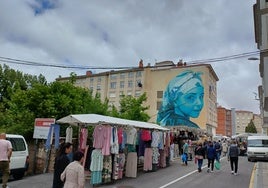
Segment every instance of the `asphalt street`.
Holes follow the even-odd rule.
[[[226,158],[222,158],[221,163],[221,170],[216,170],[212,173],[206,173],[207,166],[206,168],[207,161],[205,159],[202,173],[198,173],[196,169],[196,165],[193,161],[189,161],[188,166],[182,165],[180,159],[173,161],[169,167],[157,170],[156,172],[145,172],[139,171],[137,178],[126,178],[119,180],[112,184],[98,185],[93,187],[106,188],[176,188],[180,187],[195,188],[215,188],[213,187],[222,188],[230,187],[241,188],[248,188],[250,184],[251,174],[255,163],[251,162],[248,162],[246,157],[239,157],[239,168],[237,177],[233,175],[229,172],[231,172],[229,163]],[[8,184],[10,188],[50,188],[52,184],[53,175],[50,173],[43,174],[25,177],[21,180],[14,181],[10,180],[9,184]],[[92,186],[87,179],[86,184],[86,188],[91,188]]]

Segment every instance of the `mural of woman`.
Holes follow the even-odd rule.
[[[186,126],[191,127],[198,128],[200,127],[189,119],[191,118],[195,118],[199,117],[199,115],[203,107],[204,103],[203,99],[204,93],[204,89],[201,76],[202,72],[194,72],[190,70],[186,70],[178,75],[170,81],[164,93],[162,105],[158,112],[157,121],[160,125],[165,126]]]

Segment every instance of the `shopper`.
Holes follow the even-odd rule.
[[[230,161],[231,170],[231,174],[237,175],[238,168],[238,164],[239,152],[240,152],[236,142],[235,140],[232,140],[231,144],[228,148],[227,157],[228,155],[228,161]]]
[[[52,188],[61,188],[63,187],[63,183],[60,178],[61,173],[63,172],[66,167],[70,162],[70,161],[67,155],[72,152],[72,144],[67,142],[68,143],[62,143],[55,158],[54,169],[53,184]]]
[[[2,174],[2,187],[5,188],[7,187],[7,183],[9,178],[10,170],[10,165],[9,167],[10,160],[12,153],[12,146],[10,141],[6,140],[6,135],[5,133],[1,133],[0,136],[0,170]]]
[[[184,144],[182,148],[183,150],[183,155],[185,155],[186,156],[185,161],[183,161],[187,167],[188,163],[188,150],[189,148],[187,140],[184,140]]]
[[[85,181],[84,168],[82,165],[82,163],[84,159],[84,154],[80,151],[76,151],[78,152],[75,152],[73,157],[74,161],[69,164],[65,169],[61,175],[61,180],[65,182],[64,184],[64,188],[84,188],[85,184]]]
[[[214,168],[214,163],[217,156],[215,146],[214,148],[213,142],[209,141],[207,151],[208,167],[207,172],[213,172]]]
[[[198,172],[201,172],[202,170],[203,160],[205,157],[205,152],[204,148],[201,141],[200,143],[199,141],[198,145],[195,150],[195,160],[197,160],[198,168]]]

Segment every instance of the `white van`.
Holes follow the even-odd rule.
[[[266,160],[268,160],[268,136],[248,136],[247,143],[247,153],[248,161]]]
[[[10,141],[12,145],[12,155],[10,161],[10,172],[14,179],[22,179],[25,173],[28,169],[29,165],[29,157],[28,146],[23,136],[19,135],[10,134],[6,134],[6,139]]]

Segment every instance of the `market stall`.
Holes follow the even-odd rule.
[[[123,178],[123,176],[135,178],[137,175],[138,164],[142,164],[143,170],[146,171],[152,171],[158,168],[162,168],[167,166],[168,162],[170,142],[170,135],[169,129],[152,123],[129,120],[106,116],[95,114],[74,114],[61,118],[55,122],[59,124],[68,124],[72,126],[79,126],[80,130],[80,136],[79,141],[84,143],[79,143],[80,148],[84,145],[87,134],[85,130],[87,126],[94,126],[92,150],[89,151],[88,147],[86,146],[85,152],[90,159],[90,162],[86,163],[91,173],[91,185],[106,183]]]

